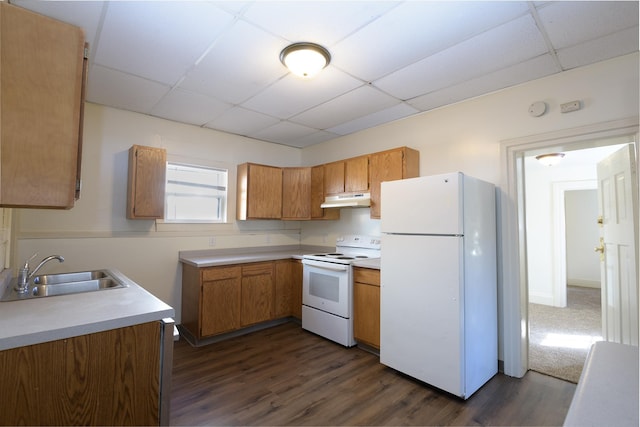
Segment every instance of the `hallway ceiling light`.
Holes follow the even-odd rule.
[[[536,156],[536,159],[541,163],[546,166],[552,166],[558,164],[562,159],[565,155],[564,153],[546,153],[548,154],[544,154]]]
[[[305,78],[310,78],[318,73],[330,63],[331,57],[330,53],[323,47],[317,44],[306,42],[300,42],[288,46],[280,52],[280,60],[292,73]]]

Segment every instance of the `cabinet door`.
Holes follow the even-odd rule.
[[[201,323],[200,332],[200,337],[209,336],[238,329],[240,325],[241,281],[241,271],[239,267],[217,267],[204,269],[202,272],[202,292],[200,304],[200,319]]]
[[[237,180],[237,204],[236,217],[239,220],[256,219],[280,219],[282,216],[282,169],[277,167],[248,163],[238,165]]]
[[[159,425],[160,398],[161,340],[159,322],[150,322],[143,324],[0,351],[0,399],[2,406],[0,413],[0,425]]]
[[[291,315],[292,301],[293,277],[293,261],[288,259],[275,261],[275,281],[274,304],[274,318],[286,317]]]
[[[311,219],[311,168],[305,167],[299,168],[283,168],[282,173],[282,219],[297,220]]]
[[[380,286],[379,271],[368,269],[354,268],[354,336],[356,340],[376,348],[380,349]]]
[[[381,206],[380,194],[382,182],[411,178],[419,176],[419,152],[406,147],[370,154],[370,180],[371,210],[370,214],[371,218],[380,218]]]
[[[329,163],[324,165],[324,187],[325,195],[330,194],[337,194],[344,193],[345,189],[344,185],[345,175],[345,161],[339,161],[337,162]]]
[[[0,204],[4,206],[21,207],[71,208],[76,198],[76,191],[79,186],[79,164],[81,156],[81,119],[84,103],[85,41],[82,29],[11,5],[6,2],[0,2],[0,49],[2,56],[0,67],[0,147]]]
[[[362,156],[354,158],[345,161],[345,177],[344,188],[345,192],[365,192],[369,190],[369,156]]]
[[[129,149],[128,193],[127,200],[127,219],[155,219],[164,217],[164,205],[166,174],[166,150],[159,148],[147,147],[134,145]]]
[[[340,209],[323,209],[321,206],[325,199],[324,182],[325,169],[324,165],[311,167],[311,204],[310,211],[311,219],[327,219],[332,220],[339,219],[340,215]]]
[[[269,262],[267,263],[261,263],[249,264],[242,267],[241,300],[241,326],[245,326],[264,321],[271,320],[273,316],[274,283],[273,276],[273,263]]]

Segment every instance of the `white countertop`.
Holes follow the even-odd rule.
[[[313,253],[321,253],[334,251],[335,247],[309,246],[301,245],[303,246],[285,246],[242,248],[231,249],[180,251],[179,256],[179,261],[199,268],[217,266],[255,262],[294,258],[301,259],[303,255]]]
[[[113,276],[125,283],[127,287],[92,292],[46,297],[17,301],[0,302],[0,350],[4,350],[29,345],[130,326],[175,316],[174,309],[157,298],[115,269],[108,269]]]

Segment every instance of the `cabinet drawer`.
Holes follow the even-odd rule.
[[[364,283],[373,285],[380,286],[380,271],[375,269],[361,268],[354,268],[353,272],[354,276],[354,282]]]
[[[213,267],[202,269],[202,281],[207,281],[220,280],[234,278],[241,276],[241,268],[237,266],[232,267]]]
[[[242,276],[244,277],[249,276],[269,274],[273,273],[273,262],[265,262],[263,263],[255,263],[249,264],[242,266]]]

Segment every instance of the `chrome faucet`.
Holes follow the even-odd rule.
[[[64,258],[59,255],[52,255],[45,258],[31,271],[30,270],[29,262],[39,254],[36,253],[30,257],[26,262],[25,260],[24,266],[19,270],[18,274],[18,278],[15,286],[15,290],[19,293],[26,293],[28,290],[28,284],[30,279],[48,262],[56,258],[60,263],[64,262]]]

